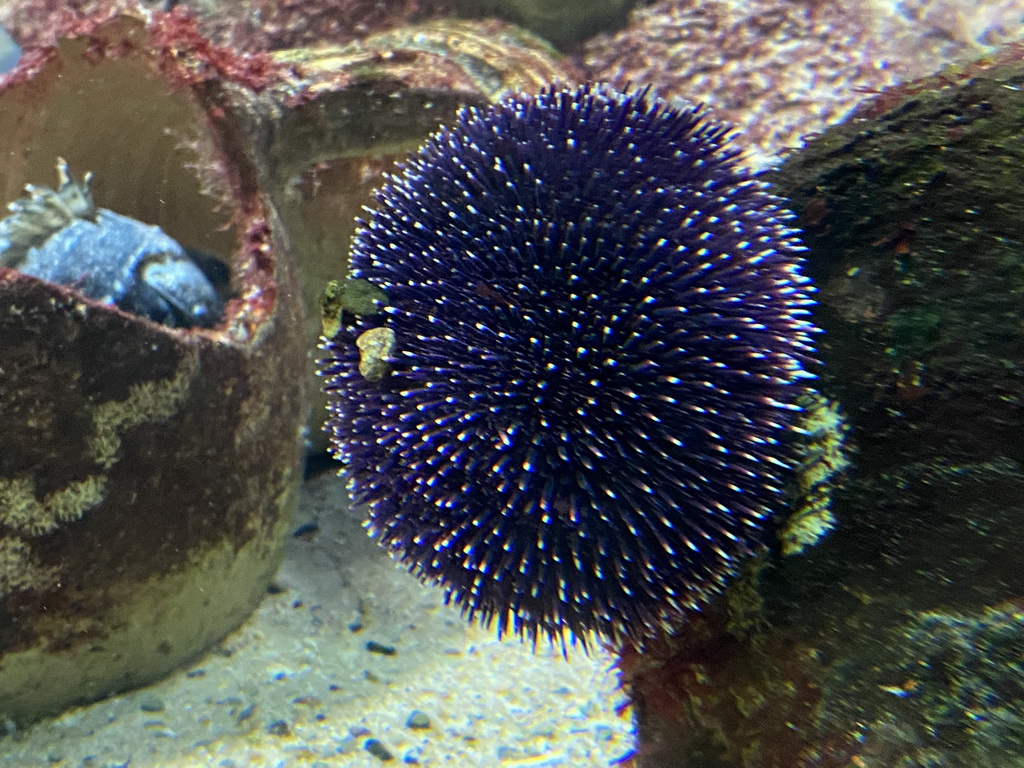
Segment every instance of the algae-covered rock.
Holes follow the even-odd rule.
[[[718,604],[680,628],[678,636],[622,657],[625,683],[638,707],[640,765],[766,768],[1024,765],[1024,601],[1024,572],[1019,562],[1024,545],[1024,274],[1024,148],[1020,141],[1024,108],[1024,68],[1019,47],[988,61],[884,94],[766,176],[798,214],[809,250],[807,269],[820,288],[816,322],[823,327],[821,390],[843,409],[854,451],[847,481],[832,497],[833,530],[814,545],[764,559]]]

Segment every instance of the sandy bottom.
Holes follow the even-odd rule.
[[[84,768],[159,766],[377,766],[383,763],[416,765],[504,766],[607,766],[630,751],[634,736],[628,712],[616,713],[623,703],[609,654],[573,652],[567,662],[558,651],[530,648],[467,624],[456,611],[442,604],[440,590],[426,588],[394,564],[364,533],[358,516],[347,509],[342,482],[328,472],[307,482],[284,564],[268,596],[251,620],[204,656],[161,683],[88,706],[0,738],[0,766],[72,766]]]

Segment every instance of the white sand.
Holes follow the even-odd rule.
[[[425,588],[394,564],[361,529],[358,517],[347,509],[342,482],[328,473],[308,481],[296,525],[316,521],[320,530],[314,537],[289,539],[285,564],[275,582],[285,591],[269,595],[251,620],[207,655],[160,684],[77,709],[0,740],[0,766],[72,766],[86,768],[129,766],[378,766],[386,762],[366,749],[376,739],[393,757],[391,764],[485,766],[605,766],[632,748],[630,714],[615,713],[623,701],[609,655],[573,653],[567,663],[558,651],[532,650],[515,640],[497,641],[491,632],[467,625],[456,611],[442,605],[440,590]],[[417,709],[430,718],[427,728],[407,727],[407,719]],[[394,648],[393,656],[367,650],[368,641]]]

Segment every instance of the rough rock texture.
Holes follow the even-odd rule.
[[[175,8],[196,16],[199,30],[207,39],[238,52],[259,52],[324,43],[347,43],[372,32],[436,17],[447,9],[449,0],[173,0],[5,0],[0,6],[0,22],[13,31],[20,44],[29,46],[52,43],[54,30],[76,18],[89,18],[113,8],[128,10],[143,8],[156,11]]]
[[[231,270],[233,296],[219,325],[210,329],[171,329],[9,269],[0,269],[0,425],[0,717],[20,722],[156,678],[225,635],[250,613],[280,561],[282,541],[297,495],[300,426],[305,414],[304,379],[281,374],[303,366],[302,309],[275,215],[258,188],[255,166],[237,143],[238,124],[220,81],[239,89],[258,88],[263,66],[208,48],[181,14],[157,14],[148,25],[134,16],[81,21],[58,47],[28,50],[21,64],[0,86],[0,198],[12,201],[27,182],[48,183],[57,156],[94,173],[97,204],[160,226],[184,245],[221,258]]]
[[[1024,48],[1009,47],[993,60],[902,87],[867,106],[767,176],[799,215],[809,248],[808,271],[820,287],[817,321],[824,329],[822,391],[841,403],[855,452],[848,482],[833,499],[834,531],[798,555],[767,557],[713,609],[693,618],[676,639],[621,657],[625,683],[636,701],[640,734],[639,765],[768,768],[1024,765],[1024,634],[1024,573],[1018,561],[1024,542],[1024,309],[1024,213],[1018,192],[1024,161],[1019,135],[1024,102]]]
[[[448,0],[194,0],[187,5],[200,14],[202,31],[213,39],[244,51],[277,50],[315,45],[348,43],[374,32],[418,22],[441,15],[451,5]]]
[[[957,56],[976,56],[980,46],[1021,35],[1020,0],[1015,17],[1011,10],[1012,0],[969,4],[952,0],[920,0],[898,4],[861,0],[840,3],[821,0],[664,0],[635,9],[624,32],[592,38],[585,46],[584,60],[591,77],[617,83],[650,83],[660,95],[707,103],[720,119],[737,127],[750,148],[750,159],[757,167],[776,161],[779,151],[802,145],[802,138],[842,120],[866,95],[901,81],[930,74]]]

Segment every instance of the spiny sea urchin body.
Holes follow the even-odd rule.
[[[466,613],[527,638],[599,635],[613,642],[643,639],[723,588],[745,557],[761,547],[765,520],[782,505],[779,486],[792,458],[786,444],[813,359],[810,287],[799,271],[799,243],[778,200],[738,164],[725,129],[708,123],[701,112],[597,85],[508,99],[487,111],[465,110],[454,127],[440,130],[377,195],[377,206],[354,239],[351,278],[371,283],[387,295],[379,314],[352,315],[328,343],[322,366],[332,403],[327,429],[348,471],[355,500],[368,505],[370,532],[424,581],[441,583]],[[387,372],[377,377],[360,375],[359,337],[387,334]]]

